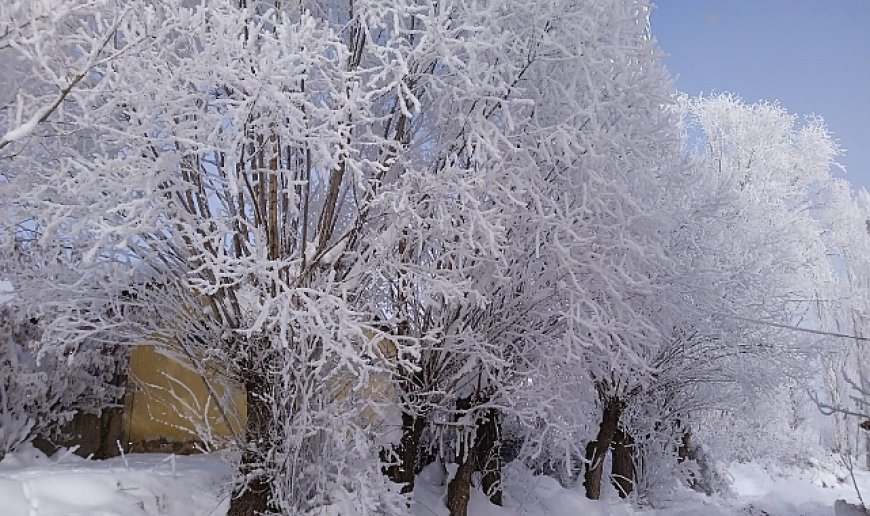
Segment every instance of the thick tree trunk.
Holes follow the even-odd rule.
[[[584,483],[586,495],[589,499],[600,499],[602,478],[605,459],[618,428],[622,405],[618,399],[614,398],[605,402],[604,410],[596,439],[588,444],[586,450],[587,466]]]
[[[448,484],[447,503],[450,516],[467,516],[467,508],[470,497],[471,479],[475,466],[475,448],[473,444],[464,457],[462,453],[465,450],[460,450],[459,459],[459,466],[454,477]]]
[[[467,516],[467,508],[470,497],[471,479],[476,463],[476,439],[470,439],[462,443],[456,453],[457,459],[459,465],[455,474],[448,484],[447,497],[446,503],[450,516]],[[471,409],[471,397],[457,399],[456,407],[459,412]]]
[[[482,489],[493,504],[502,506],[501,472],[502,468],[500,434],[500,416],[497,410],[493,409],[487,412],[486,419],[478,421],[476,452],[476,467],[482,473],[481,484]]]
[[[451,516],[467,516],[467,508],[470,497],[472,475],[476,470],[482,473],[481,488],[493,504],[502,505],[501,472],[500,416],[497,410],[492,409],[475,421],[475,438],[462,445],[457,454],[459,465],[455,475],[448,485],[447,506]],[[471,409],[471,398],[464,398],[457,401],[457,410],[467,410]]]
[[[402,413],[402,436],[400,441],[393,450],[394,454],[387,453],[384,458],[391,463],[385,470],[386,475],[394,482],[402,485],[401,493],[409,493],[413,491],[421,438],[426,425],[426,419],[422,416],[416,416],[406,413]],[[398,463],[394,463],[394,456],[398,457]]]
[[[239,495],[234,495],[231,501],[228,516],[256,516],[271,513],[270,506],[271,487],[268,481],[262,478],[257,478],[249,483],[246,491]]]
[[[264,379],[254,373],[250,373],[252,377],[245,381],[247,412],[246,444],[249,448],[255,446],[260,449],[268,443],[271,414],[268,406],[258,394],[264,391]],[[266,513],[273,512],[271,504],[272,490],[270,479],[261,476],[249,480],[246,488],[240,492],[234,492],[227,516],[256,516]],[[242,455],[241,473],[244,477],[250,475],[256,464],[260,459],[259,454],[254,449],[246,449]]]
[[[401,416],[402,420],[402,435],[399,443],[394,446],[392,450],[385,450],[381,457],[388,465],[384,468],[384,472],[390,480],[402,486],[401,493],[409,493],[413,491],[415,483],[415,477],[418,470],[418,459],[420,455],[421,438],[427,424],[427,417],[423,410],[417,409],[415,413],[403,412]],[[414,393],[419,385],[423,385],[422,369],[411,372],[401,368],[399,376],[405,380],[401,383],[402,394],[400,398],[405,406],[420,407]],[[410,335],[410,330],[406,321],[398,324],[394,330],[396,335],[400,337]],[[390,331],[390,327],[384,326],[383,331]],[[400,248],[405,247],[405,242],[401,241]]]
[[[691,430],[686,430],[683,435],[681,439],[681,444],[678,450],[678,462],[682,463],[686,460],[690,460],[695,459],[692,447],[691,438]]]
[[[612,483],[619,493],[620,497],[625,498],[629,496],[633,490],[634,479],[635,475],[633,456],[634,444],[633,438],[626,432],[620,429],[616,433],[612,445]]]

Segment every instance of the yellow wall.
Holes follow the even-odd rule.
[[[189,359],[182,357],[169,357],[154,345],[141,345],[132,350],[129,371],[128,393],[125,405],[127,414],[126,428],[129,442],[136,448],[147,448],[146,443],[161,441],[176,443],[199,442],[203,437],[197,433],[197,427],[210,431],[213,437],[207,445],[213,445],[234,435],[243,436],[245,425],[245,403],[242,388],[232,394],[225,418],[202,376],[195,371]],[[218,373],[207,373],[213,391],[219,396],[226,397],[220,382],[215,381]]]
[[[244,438],[246,418],[246,408],[244,392],[240,386],[230,393],[231,402],[224,417],[201,374],[196,371],[188,358],[167,352],[172,349],[148,345],[133,347],[130,360],[128,390],[125,403],[125,432],[133,450],[140,451],[165,450],[152,443],[189,443],[200,442],[202,438],[197,429],[210,431],[213,438],[206,441],[207,446],[219,446],[226,438]],[[340,399],[348,399],[355,395],[376,403],[388,402],[398,396],[388,372],[370,375],[368,384],[359,392],[353,393],[354,379],[332,385],[333,395]],[[395,363],[397,349],[394,342],[385,337],[372,342],[373,360],[389,367]],[[210,380],[211,389],[219,396],[226,397],[217,372],[206,372],[205,377]],[[378,426],[380,417],[368,406],[362,413],[368,425]]]
[[[335,380],[331,390],[335,400],[347,400],[359,396],[362,400],[377,404],[384,404],[397,400],[398,393],[392,379],[393,372],[384,372],[370,373],[367,383],[357,392],[357,377],[349,377],[344,380]],[[389,371],[394,368],[397,358],[397,347],[395,342],[388,338],[372,335],[367,335],[371,349],[371,360],[379,366],[383,367]],[[362,416],[366,424],[372,427],[377,427],[383,422],[380,415],[372,406],[365,406],[362,411]]]

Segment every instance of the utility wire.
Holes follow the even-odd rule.
[[[799,327],[787,324],[748,318],[734,315],[718,314],[720,315],[742,321],[757,324],[770,326],[819,335],[852,339],[860,341],[870,342],[870,337],[865,337],[835,332],[829,332],[825,331]]]

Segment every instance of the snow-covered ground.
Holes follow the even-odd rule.
[[[4,459],[0,464],[0,516],[224,516],[228,507],[227,482],[231,472],[217,455],[173,456],[159,454],[134,454],[103,461],[87,460],[62,452],[50,458],[29,447]],[[836,475],[820,468],[803,472],[772,474],[756,464],[742,464],[731,467],[733,496],[710,498],[687,490],[662,508],[634,510],[611,494],[602,501],[588,501],[579,490],[563,489],[553,478],[528,476],[516,471],[506,478],[510,488],[504,508],[492,506],[480,492],[473,495],[469,513],[473,516],[686,516],[694,515],[832,516],[836,499],[858,502],[850,478],[842,483]],[[442,474],[431,466],[420,477],[412,510],[413,516],[444,516]],[[862,471],[855,476],[858,484],[870,495],[870,473]]]
[[[0,464],[0,516],[225,516],[229,499],[222,493],[231,472],[218,457],[205,455],[193,456],[173,456],[162,454],[134,454],[102,461],[83,459],[68,453],[60,452],[49,459],[36,449],[28,448],[5,458]]]
[[[835,474],[822,468],[800,472],[772,474],[757,464],[738,464],[730,468],[733,495],[726,497],[708,497],[700,493],[686,489],[674,495],[674,499],[657,508],[633,509],[619,499],[614,490],[604,494],[602,502],[587,500],[580,489],[564,489],[554,479],[547,477],[534,477],[522,485],[509,485],[512,496],[508,496],[504,508],[492,506],[482,494],[474,493],[469,512],[472,516],[703,516],[753,515],[758,516],[833,516],[835,500],[842,499],[854,504],[859,501],[849,478],[841,483]],[[416,516],[444,516],[448,515],[443,503],[443,488],[439,484],[439,478],[427,477],[425,470],[416,493],[417,504],[414,511]],[[865,494],[870,493],[870,472],[856,472],[857,483],[863,488]]]

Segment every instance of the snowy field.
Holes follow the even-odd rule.
[[[0,516],[225,516],[228,505],[226,482],[231,472],[217,455],[175,456],[160,454],[134,454],[103,461],[90,461],[62,452],[50,458],[30,447],[6,458],[0,464]],[[563,489],[553,478],[515,475],[508,479],[508,496],[504,508],[492,506],[479,492],[472,497],[469,513],[473,516],[647,516],[686,515],[828,516],[834,514],[834,503],[838,498],[856,502],[857,498],[850,481],[840,482],[834,473],[821,470],[772,475],[757,465],[745,464],[731,467],[733,497],[711,498],[686,490],[663,508],[638,510],[630,508],[611,493],[601,501],[589,501],[580,491]],[[447,516],[442,499],[444,490],[436,468],[428,468],[420,477],[412,511],[413,516]],[[856,478],[860,486],[870,493],[870,473],[861,471]]]

